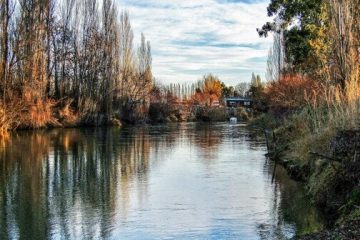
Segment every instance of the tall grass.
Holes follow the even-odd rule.
[[[5,108],[2,105],[0,108],[0,139],[6,139],[10,136],[9,135],[8,131],[10,127],[9,126],[9,120],[7,115],[6,112]]]
[[[24,110],[18,115],[19,123],[17,127],[26,128],[36,129],[45,127],[50,126],[61,126],[57,119],[54,115],[54,108],[57,103],[53,100],[39,100],[34,103],[24,103]]]
[[[55,115],[55,109],[54,109],[58,102],[51,100],[41,100],[34,102],[36,103],[23,101],[19,99],[14,99],[6,103],[0,102],[0,138],[4,139],[8,137],[9,131],[20,128],[29,128],[34,129],[41,128],[49,126],[61,126],[61,125]]]
[[[326,154],[330,151],[330,142],[339,130],[347,130],[358,129],[360,125],[360,84],[355,81],[351,81],[346,84],[345,90],[343,90],[339,87],[324,87],[322,94],[308,102],[307,105],[298,112],[290,117],[285,123],[286,127],[282,131],[291,136],[287,136],[287,140],[290,140],[291,144],[291,151],[289,152],[289,156],[294,159],[300,160],[300,163],[308,163],[309,159],[309,152],[314,151]],[[290,133],[288,130],[289,128],[293,130]]]
[[[22,112],[23,109],[21,104],[17,101],[13,101],[6,104],[4,104],[1,100],[0,103],[0,140],[4,140],[8,139],[9,135],[9,131],[17,127],[19,123],[18,115]]]
[[[287,116],[277,131],[282,136],[285,145],[290,144],[290,151],[287,152],[289,158],[293,159],[306,164],[310,158],[309,151],[323,152],[325,153],[330,150],[330,142],[339,130],[359,129],[360,125],[360,91],[359,70],[352,72],[344,88],[339,85],[327,85],[307,84],[315,81],[295,75],[285,75],[278,81],[271,83],[266,90],[271,107],[275,113],[279,113],[278,109],[287,109],[291,114]]]
[[[331,128],[339,130],[344,129],[352,129],[359,128],[360,120],[360,83],[355,79],[347,82],[344,91],[339,87],[324,87],[323,95],[315,100],[309,102],[305,112],[308,114],[303,114],[299,116],[304,116],[306,121],[315,132],[320,131],[325,128]]]

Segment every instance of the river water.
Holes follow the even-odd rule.
[[[9,141],[2,144],[0,151],[0,239],[291,239],[294,235],[322,228],[322,219],[306,198],[301,186],[287,177],[283,169],[278,167],[272,181],[273,163],[265,158],[266,146],[262,136],[250,130],[244,125],[188,123],[156,126],[126,127],[119,129],[58,129],[45,131],[23,132],[14,133]]]

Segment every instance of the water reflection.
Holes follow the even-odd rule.
[[[308,229],[321,227],[321,222],[315,210],[310,207],[296,183],[289,181],[284,172],[278,170],[275,183],[271,183],[271,163],[267,163],[264,157],[265,149],[263,139],[247,130],[244,126],[221,124],[214,125],[194,124],[175,124],[163,126],[132,127],[123,129],[77,129],[25,132],[20,132],[12,136],[9,143],[0,150],[0,239],[159,239],[168,237],[179,239],[273,239],[287,239],[297,233]]]

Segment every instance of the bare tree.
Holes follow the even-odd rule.
[[[249,91],[250,85],[250,84],[246,82],[242,82],[238,84],[235,87],[235,91],[237,91],[240,96],[245,97],[248,91]]]
[[[120,72],[121,76],[120,97],[125,97],[126,90],[129,86],[127,85],[131,84],[131,80],[133,71],[133,63],[134,65],[133,58],[133,31],[132,31],[129,17],[128,12],[122,11],[120,18]]]
[[[283,71],[285,66],[284,51],[284,46],[283,35],[282,31],[280,32],[276,32],[274,33],[273,42],[273,46],[270,48],[268,56],[267,65],[266,80],[271,81],[279,80],[281,76],[282,71]]]
[[[114,87],[117,82],[118,73],[119,69],[119,60],[118,62],[119,54],[119,42],[117,18],[117,13],[116,9],[112,0],[104,0],[103,3],[102,21],[103,23],[103,48],[102,46],[103,54],[103,65],[104,63],[103,72],[103,92],[105,93],[104,104],[105,111],[109,117],[112,113],[112,103],[113,99]]]
[[[331,27],[330,29],[331,33],[334,38],[333,44],[334,44],[332,53],[331,72],[332,73],[330,77],[344,89],[345,89],[347,82],[354,81],[360,81],[359,76],[359,55],[360,37],[359,22],[360,0],[330,0],[330,5]]]
[[[58,100],[59,106],[64,107],[70,104],[75,111],[88,115],[105,114],[109,119],[114,113],[114,106],[119,113],[120,106],[130,104],[133,111],[137,106],[135,102],[142,102],[144,106],[148,104],[150,92],[153,84],[151,48],[150,44],[142,33],[139,49],[134,50],[133,43],[134,35],[131,27],[129,15],[126,11],[122,11],[119,19],[115,0],[0,0],[0,94],[2,104],[9,98],[19,98],[24,105],[24,109],[29,112],[30,107],[36,112],[36,106],[42,106],[50,99]]]
[[[3,103],[5,106],[6,100],[6,93],[8,77],[8,73],[9,69],[8,70],[9,62],[8,64],[9,58],[9,27],[11,14],[11,10],[10,8],[12,4],[11,4],[10,0],[1,0],[0,5],[0,10],[1,28],[1,32],[0,41],[1,39],[0,48],[1,55],[0,74],[0,79],[2,86]]]

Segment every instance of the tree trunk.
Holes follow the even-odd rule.
[[[2,72],[1,72],[3,87],[3,103],[5,108],[6,99],[6,95],[7,85],[6,87],[7,81],[7,77],[8,71],[7,73],[8,61],[8,54],[9,48],[8,43],[9,37],[8,28],[10,15],[9,14],[9,0],[4,0],[4,6],[3,19],[2,39],[3,37],[2,50],[3,48],[2,55],[2,66],[1,68]]]

